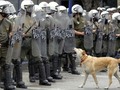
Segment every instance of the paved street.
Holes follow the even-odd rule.
[[[62,80],[56,80],[56,83],[52,83],[52,86],[46,86],[38,85],[38,81],[35,82],[37,83],[30,83],[28,77],[28,72],[25,72],[24,70],[24,82],[25,80],[27,87],[28,85],[28,90],[96,90],[95,86],[96,86],[94,81],[91,75],[90,75],[86,84],[84,88],[78,88],[79,85],[82,84],[84,77],[84,73],[83,73],[80,75],[74,75],[66,72],[62,72],[63,78]],[[97,75],[97,76],[99,83],[100,89],[96,89],[99,90],[105,90],[104,87],[106,87],[108,83],[108,80],[107,73],[103,72],[99,72]],[[116,78],[113,77],[113,82],[109,90],[120,90],[120,88],[116,88],[120,86]],[[83,71],[79,68],[78,66],[78,70],[81,71]],[[22,89],[18,89],[16,90],[20,90]],[[119,74],[120,76],[120,73]]]
[[[28,72],[24,71],[24,82],[25,80],[27,87],[28,85],[28,89],[27,90],[105,90],[104,87],[106,87],[108,83],[108,80],[107,73],[103,72],[98,73],[97,76],[99,83],[100,89],[96,89],[95,86],[96,86],[93,79],[91,75],[90,75],[86,84],[84,88],[78,88],[79,85],[82,84],[84,77],[84,73],[83,73],[80,75],[73,75],[69,73],[65,72],[62,72],[63,78],[62,80],[56,80],[56,83],[52,83],[52,86],[46,86],[38,85],[38,81],[35,82],[37,83],[30,83],[28,77]],[[109,90],[120,90],[120,88],[116,88],[120,86],[117,80],[115,80],[117,79],[113,77],[113,82]],[[24,90],[26,89],[15,89],[18,90]],[[81,71],[79,67],[78,69],[80,71]],[[2,90],[1,88],[0,90]],[[120,76],[120,73],[119,74]]]

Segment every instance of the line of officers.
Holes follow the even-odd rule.
[[[61,60],[63,60],[64,61],[63,70],[69,71],[70,73],[79,75],[80,74],[76,69],[76,65],[75,61],[76,57],[76,54],[74,50],[75,44],[75,35],[73,19],[72,15],[68,16],[67,8],[65,6],[61,6],[57,3],[53,1],[49,3],[45,2],[42,2],[38,5],[34,5],[33,1],[31,0],[23,0],[21,3],[21,7],[18,13],[16,15],[16,11],[13,4],[8,1],[2,0],[0,0],[0,87],[5,89],[3,90],[15,90],[16,86],[18,88],[27,88],[27,87],[23,81],[22,76],[22,63],[26,57],[28,60],[28,64],[29,78],[30,82],[34,82],[39,79],[39,85],[45,85],[50,86],[51,82],[55,82],[54,78],[55,79],[62,79],[61,70]],[[73,10],[77,11],[78,7],[78,6]],[[13,67],[11,68],[12,63]]]
[[[74,50],[75,47],[85,49],[88,54],[98,56],[110,56],[114,57],[117,56],[116,50],[119,54],[119,47],[120,39],[119,41],[120,33],[119,28],[120,18],[120,14],[116,8],[112,8],[104,7],[106,8],[99,7],[98,10],[93,9],[88,12],[84,11],[80,4],[73,5],[72,10],[72,15],[68,15],[68,11],[66,7],[60,5],[56,2],[53,1],[49,3],[45,2],[42,2],[38,5],[34,5],[33,0],[23,0],[21,3],[21,8],[17,14],[13,4],[8,1],[0,0],[0,71],[1,83],[3,82],[3,86],[1,85],[5,90],[15,90],[15,86],[18,88],[28,88],[25,84],[22,79],[22,63],[26,57],[28,60],[28,64],[29,78],[30,82],[34,82],[39,79],[39,85],[45,85],[50,86],[51,82],[55,82],[54,78],[55,79],[62,79],[61,68],[63,65],[63,70],[75,74],[79,75],[80,74],[76,69],[76,65],[75,61],[76,57],[76,53]],[[11,69],[11,63],[15,66]],[[118,9],[119,10],[119,6]],[[62,66],[61,65],[62,62]]]

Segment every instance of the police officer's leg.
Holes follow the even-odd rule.
[[[46,78],[46,76],[45,67],[42,59],[38,57],[35,57],[35,59],[36,63],[40,66],[38,67],[39,69],[39,84],[44,85],[50,86],[51,84]]]
[[[68,57],[67,59],[67,54],[64,53],[62,56],[63,60],[64,58],[63,63],[63,68],[62,66],[63,70],[64,71],[68,71],[69,69],[68,65],[69,67]]]
[[[15,72],[16,78],[15,77],[16,83],[16,87],[21,88],[27,88],[24,82],[23,83],[22,74],[22,65],[20,64],[22,64],[20,60],[16,59],[15,59],[12,61],[14,65],[14,69],[16,73]]]
[[[119,50],[116,51],[115,58],[119,59],[120,57],[120,49],[116,48]],[[119,72],[120,70],[120,64],[118,64],[119,66]]]
[[[31,58],[30,60],[29,58],[28,64],[29,76],[29,78],[30,82],[35,82],[35,66],[34,68],[35,62],[33,58]]]
[[[59,56],[57,55],[53,55],[52,58],[53,71],[51,76],[55,79],[62,79],[62,77],[60,73],[59,74],[58,65]]]
[[[80,74],[76,69],[76,65],[75,61],[76,57],[76,53],[69,53],[68,56],[69,54],[69,58],[71,65],[71,70],[72,74],[80,75]]]
[[[61,73],[61,67],[62,59],[62,55],[61,53],[58,57],[58,72]]]
[[[0,88],[4,88],[4,83],[3,85],[4,78],[4,74],[3,69],[4,68],[0,67]],[[1,58],[0,60],[1,61]],[[3,62],[1,62],[1,63],[2,63]],[[0,64],[0,66],[1,66],[1,65]]]
[[[97,57],[101,57],[103,55],[100,53],[96,53],[95,56]]]
[[[50,72],[50,64],[48,59],[44,57],[42,57],[45,67],[46,76],[48,81],[50,82],[54,82],[56,81],[52,78],[54,77],[49,76],[51,75]]]
[[[16,85],[16,71],[14,67],[13,68],[13,74],[12,72],[13,77],[12,75],[13,80],[13,84]],[[13,61],[15,60],[11,60]],[[13,63],[14,62],[12,62],[12,63]]]
[[[86,50],[86,52],[88,55],[92,55],[92,49],[88,49],[90,50]]]
[[[34,66],[34,72],[35,74],[34,73],[35,80],[39,80],[39,65],[35,63]]]
[[[35,62],[33,55],[32,57],[31,50],[29,50],[26,55],[26,56],[28,60],[28,65],[29,77],[29,81],[31,82],[35,82],[35,66],[34,68]]]
[[[12,84],[11,70],[11,65],[5,62],[4,63],[2,66],[4,74],[4,90],[15,90],[15,88]],[[0,59],[3,61],[5,61],[5,58],[3,57]]]
[[[108,46],[108,41],[107,40],[103,40],[103,44],[102,51],[102,55],[103,57],[107,56]]]

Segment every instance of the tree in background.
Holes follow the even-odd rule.
[[[100,6],[106,6],[108,0],[81,0],[81,1],[83,4],[83,8],[87,10],[88,11],[92,9],[95,9]]]

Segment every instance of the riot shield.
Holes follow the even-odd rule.
[[[102,51],[102,44],[103,38],[103,34],[102,30],[97,30],[96,38],[95,49],[95,53],[101,53]]]
[[[87,25],[84,29],[84,48],[87,50],[89,50],[93,48],[93,34],[91,26]]]

